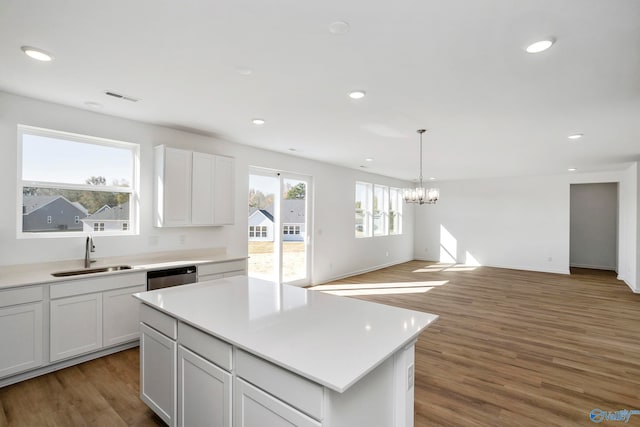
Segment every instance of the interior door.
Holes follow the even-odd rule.
[[[251,169],[249,179],[249,206],[248,229],[249,276],[301,286],[311,283],[310,253],[311,245],[311,211],[310,207],[311,193],[311,178],[307,176],[261,169]]]

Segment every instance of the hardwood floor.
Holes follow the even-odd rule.
[[[62,427],[81,426],[165,426],[162,420],[153,413],[139,398],[139,348],[134,348],[58,371],[0,389],[0,426],[32,427],[37,426],[58,426]]]
[[[578,426],[593,425],[589,418],[590,411],[595,408],[611,411],[640,408],[640,295],[633,294],[625,284],[617,280],[614,273],[575,269],[571,276],[483,267],[473,268],[458,266],[448,267],[431,263],[412,262],[315,287],[319,289],[339,286],[347,290],[364,286],[363,293],[376,284],[393,283],[400,292],[436,284],[426,292],[356,296],[363,299],[441,315],[438,321],[420,336],[416,348],[415,426]],[[640,415],[633,415],[628,425],[640,425]],[[600,425],[620,425],[620,421],[605,421]]]
[[[315,287],[350,294],[358,298],[438,314],[439,320],[420,336],[416,348],[415,426],[593,426],[588,413],[595,408],[612,411],[640,408],[640,295],[635,295],[611,273],[577,270],[570,276],[482,267],[448,266],[415,261]],[[0,389],[0,426],[155,426],[164,424],[138,398],[138,349],[133,349]],[[633,415],[627,425],[640,425],[640,415]],[[599,425],[622,425],[620,421],[605,421]]]

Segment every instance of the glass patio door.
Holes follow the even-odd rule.
[[[248,253],[249,255],[248,272],[250,276],[278,282],[302,286],[310,283],[310,226],[311,222],[310,201],[310,177],[262,169],[252,168],[249,177]]]

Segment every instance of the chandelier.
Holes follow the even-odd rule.
[[[423,156],[422,152],[423,148],[422,135],[427,131],[424,129],[420,129],[416,131],[420,136],[420,165],[418,185],[414,188],[406,188],[403,192],[404,201],[407,203],[416,203],[421,205],[426,203],[429,204],[435,204],[439,198],[439,190],[436,188],[431,188],[427,189],[424,187],[423,180],[422,160]]]

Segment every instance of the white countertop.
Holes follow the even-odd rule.
[[[193,326],[335,391],[342,393],[394,353],[417,338],[421,331],[436,319],[437,315],[388,306],[265,281],[244,276],[228,278],[134,294],[141,301]]]
[[[90,269],[116,265],[127,265],[133,268],[115,272],[109,272],[63,277],[54,277],[51,273],[73,270],[80,270],[84,268],[84,259],[6,266],[0,266],[0,289],[30,285],[83,279],[113,274],[125,274],[173,267],[239,260],[246,259],[246,256],[237,256],[229,255],[218,247],[211,249],[201,249],[150,253],[115,257],[98,258],[95,263],[91,264]]]

